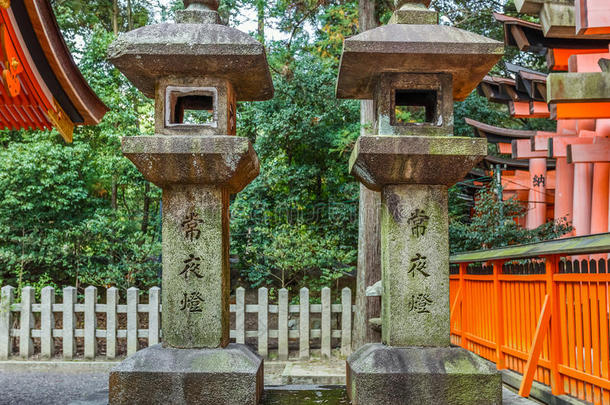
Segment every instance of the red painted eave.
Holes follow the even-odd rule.
[[[54,73],[72,102],[83,118],[84,122],[75,124],[95,125],[99,123],[108,110],[107,106],[100,100],[87,83],[74,61],[65,42],[57,24],[51,5],[48,0],[24,0],[25,6],[41,46]]]

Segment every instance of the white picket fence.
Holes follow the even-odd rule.
[[[106,289],[106,299],[104,304],[99,303],[98,288],[86,287],[83,303],[77,302],[77,290],[73,287],[64,287],[62,303],[55,303],[56,292],[51,286],[41,289],[41,303],[35,303],[35,290],[31,287],[22,288],[19,304],[15,302],[15,288],[7,285],[1,289],[0,302],[0,360],[9,359],[18,348],[18,358],[29,359],[38,355],[42,358],[52,358],[56,356],[55,338],[61,338],[61,356],[66,360],[77,358],[77,337],[84,341],[82,353],[85,359],[95,360],[98,355],[98,344],[105,339],[105,358],[116,359],[119,339],[126,339],[126,352],[128,356],[145,347],[159,343],[161,339],[160,314],[162,310],[159,287],[148,289],[148,303],[144,304],[145,296],[136,288],[127,289],[126,304],[119,304],[119,290],[113,287]],[[321,290],[321,304],[310,304],[308,288],[300,289],[299,305],[289,305],[289,292],[285,288],[278,291],[277,304],[269,304],[268,288],[258,288],[258,304],[246,304],[246,290],[240,287],[236,291],[236,303],[230,306],[230,311],[235,314],[235,329],[230,331],[231,340],[238,343],[249,343],[256,340],[258,353],[265,358],[270,357],[270,339],[276,339],[277,359],[288,360],[291,340],[295,345],[298,338],[298,359],[310,359],[312,343],[319,344],[321,357],[330,357],[334,348],[340,348],[340,354],[345,357],[351,353],[352,319],[355,308],[352,304],[352,294],[349,288],[342,289],[340,303],[332,304],[330,287]],[[247,313],[257,313],[257,330],[248,330],[246,326]],[[98,327],[98,314],[105,314],[105,329]],[[321,326],[315,330],[311,328],[314,316]],[[277,323],[277,329],[269,329],[270,317]],[[61,316],[61,327],[57,328],[56,316]],[[146,328],[142,328],[142,323],[147,323]],[[121,324],[126,328],[120,329]]]

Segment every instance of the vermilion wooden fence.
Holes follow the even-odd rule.
[[[610,405],[610,272],[606,259],[610,246],[610,233],[481,252],[467,253],[453,256],[450,283],[452,309],[451,320],[452,342],[485,358],[496,363],[499,369],[507,368],[523,374],[520,394],[528,397],[533,380],[550,385],[554,395],[568,394],[597,404]]]

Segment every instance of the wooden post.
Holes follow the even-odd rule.
[[[117,328],[118,324],[117,317],[117,309],[119,297],[119,293],[117,287],[111,287],[107,289],[106,300],[106,357],[111,360],[115,359],[117,354]]]
[[[529,353],[519,391],[519,395],[523,397],[528,397],[530,393],[534,377],[538,364],[543,343],[548,331],[551,314],[551,309],[549,301],[549,294],[547,294],[544,301],[534,337]]]
[[[574,236],[582,236],[590,234],[591,224],[591,197],[592,175],[592,164],[588,163],[574,163],[574,170],[573,216]]]
[[[258,351],[259,355],[265,359],[269,358],[268,357],[268,289],[264,287],[258,289]]]
[[[34,319],[32,309],[32,304],[34,303],[35,295],[35,290],[31,287],[25,287],[22,289],[21,302],[20,329],[19,341],[20,355],[22,358],[26,359],[32,355],[34,350],[33,342],[31,336],[31,331],[34,326]]]
[[[321,304],[322,309],[321,318],[321,354],[323,358],[331,358],[331,291],[329,287],[324,287],[321,291]]]
[[[288,309],[289,311],[288,302],[288,290],[284,288],[279,290],[278,320],[278,350],[279,360],[288,360],[289,353],[288,346]]]
[[[149,289],[149,310],[148,314],[149,318],[148,333],[148,345],[151,346],[158,344],[160,342],[160,338],[159,334],[160,330],[160,287],[153,287]]]
[[[567,163],[567,157],[558,157],[556,160],[556,179],[555,198],[554,217],[555,221],[559,221],[565,218],[568,222],[572,221],[573,192],[574,174],[574,166]]]
[[[96,337],[97,321],[95,308],[97,303],[97,288],[93,286],[90,286],[85,289],[85,308],[84,317],[85,321],[84,328],[84,358],[95,360],[97,348]]]
[[[49,359],[53,357],[54,353],[53,331],[55,324],[53,309],[53,305],[55,302],[55,291],[53,287],[47,286],[42,289],[41,294],[41,356],[44,358]]]
[[[127,290],[127,355],[130,356],[136,353],[138,349],[138,315],[139,293],[139,289],[135,287],[132,287]]]
[[[495,327],[496,337],[496,364],[498,370],[505,369],[505,357],[503,349],[504,343],[504,315],[502,291],[502,287],[499,278],[500,274],[502,274],[503,261],[494,261],[493,264],[494,286],[494,292],[496,312],[496,323]]]
[[[351,353],[351,344],[352,338],[351,334],[352,328],[352,292],[348,287],[344,287],[342,291],[342,297],[341,302],[342,306],[341,333],[341,354],[344,356],[349,356]]]
[[[62,315],[63,329],[62,335],[63,357],[66,360],[72,360],[75,354],[75,342],[74,335],[76,320],[74,309],[77,297],[77,292],[75,287],[65,287],[63,290],[63,303],[62,307],[63,311]]]
[[[548,182],[547,169],[547,158],[533,158],[529,160],[530,170],[530,187],[528,200],[527,223],[526,225],[527,229],[535,229],[546,222],[546,183]]]
[[[12,320],[12,314],[11,307],[14,301],[14,287],[10,286],[4,286],[1,290],[0,313],[0,360],[7,360],[10,356],[12,352],[12,340],[11,336]]]
[[[553,395],[561,395],[565,394],[563,378],[558,368],[562,361],[562,343],[559,294],[557,283],[554,280],[554,275],[558,272],[559,256],[550,256],[546,258],[546,290],[549,297],[550,311],[550,351],[549,355],[551,364],[551,385]]]
[[[236,291],[236,344],[245,344],[245,289],[242,287],[238,287]]]
[[[591,212],[590,234],[604,233],[608,231],[609,193],[609,185],[610,163],[604,162],[596,162],[593,166]],[[594,147],[598,145],[591,145]]]
[[[309,319],[309,290],[304,287],[300,291],[300,313],[299,326],[300,330],[299,335],[300,344],[299,347],[299,358],[303,360],[309,360],[309,340],[310,336]]]
[[[380,236],[381,204],[381,194],[368,189],[360,183],[359,216],[358,254],[357,272],[356,309],[354,319],[353,339],[352,343],[354,350],[367,343],[381,342],[381,333],[372,327],[369,323],[369,319],[379,317],[381,310],[381,301],[378,297],[372,298],[366,298],[366,288],[381,280],[381,240]],[[375,19],[375,2],[370,0],[359,0],[359,24],[361,33],[377,26]],[[372,100],[362,100],[361,105],[361,136],[372,128],[375,119],[374,105]]]
[[[456,306],[456,310],[460,311],[461,327],[461,348],[468,349],[466,334],[467,330],[467,322],[466,318],[462,315],[464,311],[463,309],[464,305],[464,300],[462,300],[462,304],[461,308]],[[462,297],[467,296],[466,285],[464,278],[467,271],[468,263],[459,263],[459,289],[461,292]]]

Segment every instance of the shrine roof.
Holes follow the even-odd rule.
[[[513,260],[531,258],[536,258],[554,255],[568,256],[586,254],[610,252],[610,233],[567,238],[529,244],[512,246],[489,250],[484,250],[454,254],[449,258],[452,264],[459,263],[480,262],[494,260],[501,260],[508,259]]]
[[[473,127],[476,136],[487,138],[490,143],[510,143],[515,139],[528,139],[536,135],[537,131],[525,130],[521,130],[497,127],[480,122],[469,118],[465,118],[465,123]]]
[[[514,74],[515,79],[489,76],[485,76],[482,81],[477,87],[478,93],[493,102],[507,104],[511,102],[526,102],[539,101],[544,102],[546,98],[546,74],[523,68],[517,65],[506,63],[506,67],[508,71]]]
[[[521,160],[506,158],[501,157],[492,155],[489,155],[483,160],[487,163],[494,165],[500,165],[505,166],[508,170],[525,169],[529,169],[529,160]]]
[[[499,156],[489,155],[483,160],[487,163],[491,165],[501,165],[505,166],[507,170],[521,170],[529,168],[529,160],[522,160],[518,159],[506,158]],[[556,166],[556,161],[553,159],[547,159],[547,170],[554,170]]]
[[[490,76],[485,76],[481,82],[477,87],[477,91],[479,95],[486,97],[489,101],[497,103],[506,104],[514,100],[515,95],[518,101],[530,101],[526,94],[516,92],[516,83],[514,79]]]
[[[542,26],[539,24],[498,13],[494,13],[494,18],[498,21],[504,24],[505,45],[517,47],[522,51],[526,51],[542,55],[546,54],[548,49],[608,49],[609,39],[602,39],[579,36],[569,38],[545,37]]]
[[[108,109],[91,89],[75,63],[58,27],[51,5],[48,0],[12,1],[9,8],[0,8],[0,20],[3,37],[2,46],[5,54],[12,63],[8,67],[3,63],[3,84],[0,88],[0,127],[12,129],[49,129],[55,126],[67,142],[71,141],[74,125],[93,125],[99,123]]]
[[[521,66],[509,63],[504,63],[507,70],[515,75],[515,85],[516,91],[523,93],[527,93],[529,99],[536,101],[545,101],[546,97],[546,84],[547,74],[525,68]]]

